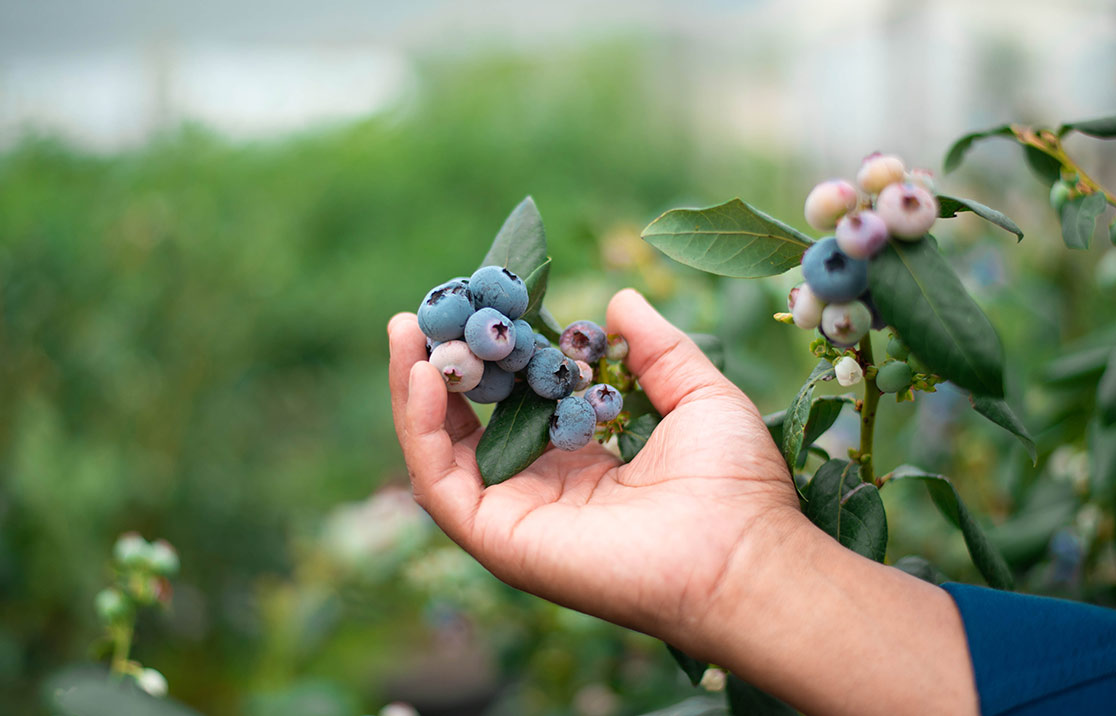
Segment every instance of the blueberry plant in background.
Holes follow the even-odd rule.
[[[930,172],[907,169],[899,157],[875,154],[864,159],[855,181],[835,180],[819,183],[805,199],[805,219],[812,228],[831,235],[815,240],[738,199],[709,209],[668,211],[645,228],[642,238],[676,261],[716,275],[745,278],[773,277],[801,264],[805,282],[790,291],[787,312],[775,314],[777,320],[819,333],[810,349],[820,360],[786,410],[764,418],[798,486],[804,511],[813,522],[850,549],[882,563],[888,542],[887,517],[878,491],[890,483],[921,482],[947,521],[960,531],[975,567],[992,588],[1011,589],[1014,577],[1000,551],[981,528],[948,477],[903,464],[883,472],[873,459],[877,406],[882,394],[894,394],[901,403],[946,381],[967,392],[974,410],[1017,437],[1034,463],[1038,456],[1033,438],[1003,397],[1004,349],[994,328],[940,252],[931,230],[937,220],[969,211],[1022,238],[1024,233],[1005,215],[973,200],[937,193]],[[1058,214],[1067,247],[1088,248],[1098,218],[1116,199],[1066,155],[1060,139],[1073,131],[1104,139],[1116,138],[1115,118],[1065,124],[1055,130],[1009,125],[964,136],[947,152],[945,170],[954,169],[973,142],[987,137],[1006,136],[1021,143],[1028,164],[1051,185],[1050,203]],[[1091,423],[1095,492],[1111,508],[1116,482],[1116,348],[1102,337],[1086,356],[1067,357],[1064,380],[1094,375],[1096,414]],[[768,714],[794,713],[793,709],[730,674],[725,685],[731,713]],[[859,414],[860,442],[845,457],[832,458],[814,443],[847,407]],[[712,668],[671,647],[671,652],[695,685],[709,681]],[[894,565],[929,581],[943,581],[941,573],[920,556],[908,556]],[[818,384],[835,379],[844,388],[863,383],[863,395],[813,397]],[[886,357],[876,359],[871,331],[887,331]],[[803,471],[811,454],[821,459],[812,476]],[[1116,219],[1109,226],[1109,236],[1116,244]]]

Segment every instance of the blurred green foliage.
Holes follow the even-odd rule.
[[[785,407],[813,364],[807,333],[772,322],[797,274],[761,281],[719,280],[670,264],[638,239],[639,229],[668,207],[719,203],[735,195],[801,228],[801,199],[816,178],[802,173],[801,160],[711,144],[669,94],[669,65],[651,53],[621,47],[531,57],[445,58],[424,63],[413,91],[393,110],[357,124],[266,143],[232,145],[198,127],[186,127],[138,151],[98,158],[45,138],[30,138],[0,158],[0,561],[0,702],[19,714],[35,712],[45,678],[90,657],[98,631],[91,600],[108,578],[108,555],[116,535],[128,530],[172,541],[183,559],[171,611],[138,623],[135,657],[167,674],[171,696],[206,714],[348,714],[377,711],[390,698],[411,698],[430,713],[637,714],[692,693],[659,643],[523,595],[500,584],[435,530],[396,486],[407,482],[390,420],[385,324],[394,312],[413,310],[431,284],[472,271],[508,211],[532,193],[546,222],[554,262],[548,304],[559,320],[602,316],[614,289],[634,284],[686,330],[714,332],[726,340],[726,370],[766,413]],[[1079,398],[1044,388],[1044,370],[1066,344],[1114,321],[1116,269],[1099,241],[1090,254],[1066,252],[1044,208],[1045,192],[1017,178],[982,173],[975,157],[950,191],[1007,210],[1029,233],[1022,245],[964,218],[937,234],[1006,342],[1009,358],[1009,393],[1040,441],[1041,463],[1032,469],[1011,437],[972,414],[963,398],[945,391],[916,405],[883,402],[878,466],[908,462],[951,475],[973,510],[1007,526],[1028,505],[1061,510],[1021,537],[1013,566],[1027,574],[1023,588],[1112,601],[1103,548],[1092,549],[1094,580],[1050,583],[1046,548],[1053,532],[1076,524],[1091,498],[1079,485],[1087,416],[1065,408]],[[959,541],[921,494],[884,489],[893,528],[889,559],[922,553],[954,579],[977,581]],[[835,456],[855,439],[841,421],[828,435]],[[1111,505],[1104,504],[1099,525],[1111,529]]]

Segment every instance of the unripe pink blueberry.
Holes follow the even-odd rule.
[[[845,180],[836,179],[822,182],[815,186],[806,198],[804,209],[805,217],[808,224],[819,231],[827,231],[834,228],[839,218],[856,207],[858,199],[855,187]]]
[[[864,210],[844,216],[838,223],[835,234],[838,247],[851,258],[867,259],[879,252],[886,244],[889,235],[887,225],[877,213],[869,210]]]
[[[863,371],[860,365],[854,358],[847,356],[843,356],[837,360],[834,364],[836,378],[839,384],[844,387],[850,387],[859,383],[863,377]]]
[[[938,215],[938,203],[935,197],[923,187],[912,183],[898,183],[887,186],[881,191],[876,203],[876,212],[884,221],[891,236],[906,240],[917,240],[928,232]]]
[[[906,177],[906,181],[921,186],[931,193],[935,193],[935,181],[933,173],[929,170],[924,168],[916,168],[909,171]]]
[[[579,375],[575,381],[573,389],[576,391],[585,390],[593,383],[593,368],[587,363],[577,359],[574,364],[578,367]]]
[[[467,392],[477,387],[484,373],[484,362],[472,353],[465,341],[453,340],[439,344],[432,352],[429,361],[439,369],[446,384],[447,392]]]
[[[854,300],[846,303],[833,303],[826,305],[822,312],[820,329],[831,341],[844,346],[855,344],[871,329],[872,319],[870,311],[863,302]]]
[[[894,155],[887,155],[876,152],[866,157],[863,161],[856,178],[858,185],[866,192],[870,194],[877,194],[890,184],[903,181],[905,169],[903,163],[900,158]]]
[[[820,323],[823,309],[825,305],[813,292],[805,282],[793,288],[788,298],[788,306],[792,314],[793,321],[797,327],[807,330],[814,330]]]

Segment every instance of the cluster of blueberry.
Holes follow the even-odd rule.
[[[419,327],[427,337],[428,360],[441,371],[449,392],[460,392],[476,403],[498,403],[511,395],[519,374],[540,397],[558,401],[550,426],[550,439],[559,449],[574,450],[586,445],[593,437],[597,424],[615,420],[624,405],[620,391],[605,383],[594,384],[595,368],[603,358],[622,360],[627,354],[627,342],[620,336],[607,336],[601,327],[590,321],[577,321],[566,328],[560,336],[559,350],[521,318],[529,307],[529,293],[524,281],[506,268],[485,265],[468,278],[456,278],[429,291],[418,310]]]
[[[868,294],[869,259],[881,251],[889,240],[918,241],[924,237],[938,216],[938,202],[934,195],[931,174],[923,169],[907,172],[899,157],[874,153],[864,160],[856,178],[860,191],[846,180],[824,181],[813,188],[804,203],[807,223],[820,231],[835,230],[835,235],[819,240],[805,252],[802,262],[805,283],[795,287],[787,299],[794,324],[806,330],[818,329],[832,345],[843,348],[851,347],[871,329],[884,327]]]

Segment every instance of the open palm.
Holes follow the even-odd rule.
[[[463,396],[446,392],[438,370],[425,361],[424,340],[413,314],[399,314],[390,322],[391,386],[395,424],[412,479],[415,497],[447,534],[503,581],[558,603],[665,638],[683,647],[693,626],[715,610],[721,579],[735,563],[760,564],[763,551],[796,521],[797,499],[782,460],[752,402],[714,367],[692,341],[658,314],[638,293],[628,290],[616,294],[608,308],[608,330],[625,336],[631,347],[627,362],[658,411],[665,416],[635,460],[627,465],[596,443],[571,453],[551,449],[522,473],[498,485],[484,488],[476,463],[475,448],[483,430]]]

